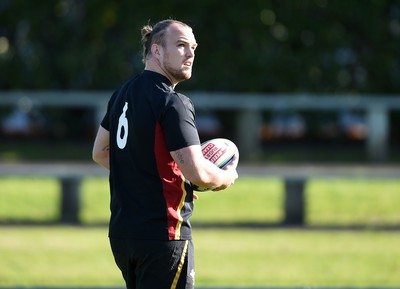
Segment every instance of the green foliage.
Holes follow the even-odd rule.
[[[194,29],[199,44],[193,79],[181,85],[186,89],[225,91],[289,92],[330,92],[393,93],[400,91],[400,66],[397,47],[400,36],[400,3],[395,1],[359,0],[354,1],[298,0],[281,1],[277,0],[253,1],[186,1],[176,0],[154,4],[148,1],[80,1],[50,0],[32,1],[17,0],[1,2],[0,9],[0,89],[113,89],[124,80],[143,69],[141,59],[140,28],[145,24],[172,17],[189,23]]]

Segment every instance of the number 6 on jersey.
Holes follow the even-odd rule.
[[[124,149],[126,145],[127,141],[128,133],[128,121],[126,117],[126,112],[128,108],[128,104],[126,101],[125,104],[123,108],[123,111],[119,118],[117,134],[116,138],[118,147],[121,149]]]

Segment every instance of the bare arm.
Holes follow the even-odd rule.
[[[92,155],[93,160],[100,165],[105,168],[109,170],[110,169],[109,156],[109,131],[108,131],[101,126],[100,126],[97,133],[93,148]]]
[[[235,161],[224,169],[220,169],[209,161],[204,158],[202,154],[200,145],[194,145],[171,152],[171,155],[179,167],[185,177],[192,183],[202,187],[207,187],[216,190],[222,190],[232,185],[238,176],[236,169],[237,161]]]

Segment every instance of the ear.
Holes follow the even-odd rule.
[[[151,49],[152,56],[153,55],[157,58],[159,58],[161,54],[160,51],[160,46],[157,44],[152,44]]]

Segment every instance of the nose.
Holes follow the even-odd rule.
[[[194,57],[195,53],[195,50],[192,48],[188,48],[186,51],[186,56],[190,57]]]

